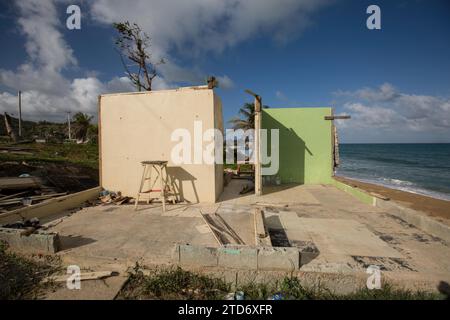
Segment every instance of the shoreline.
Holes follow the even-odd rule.
[[[389,198],[409,208],[426,213],[428,215],[440,220],[444,219],[447,224],[450,222],[450,201],[435,198],[428,196],[391,188],[384,186],[365,182],[341,176],[333,177],[337,180],[352,186],[357,187],[368,192],[376,193]]]

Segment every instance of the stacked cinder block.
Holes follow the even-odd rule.
[[[190,245],[188,244],[176,244],[173,255],[174,262],[182,266],[207,267],[217,267],[233,269],[262,270],[295,270],[300,268],[300,253],[297,248],[267,247],[254,247],[239,245],[228,245],[217,248]]]

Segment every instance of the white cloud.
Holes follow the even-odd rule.
[[[17,1],[16,4],[20,15],[17,21],[19,28],[25,39],[25,48],[29,59],[15,70],[8,70],[0,69],[0,83],[9,88],[15,89],[20,88],[23,92],[22,97],[23,115],[26,120],[39,120],[43,119],[56,121],[65,119],[66,112],[83,112],[96,115],[97,99],[99,94],[109,92],[121,92],[134,91],[134,88],[127,77],[115,77],[104,84],[97,78],[95,70],[88,73],[87,77],[70,79],[63,76],[62,71],[78,64],[69,45],[65,41],[60,30],[64,25],[58,20],[55,2],[51,0],[31,0],[29,1]],[[6,112],[17,116],[17,96],[3,91],[0,95],[0,112]],[[156,90],[169,87],[165,80],[158,77],[154,81]]]
[[[249,0],[174,0],[170,1],[162,0],[134,0],[131,6],[127,1],[117,0],[98,0],[92,3],[92,17],[101,23],[110,24],[114,22],[127,20],[136,22],[151,36],[157,58],[166,53],[173,47],[194,54],[210,51],[220,52],[252,37],[264,33],[271,35],[274,40],[283,42],[297,38],[310,22],[309,16],[331,1],[328,0],[285,0],[271,1]]]
[[[131,6],[127,1],[117,0],[97,0],[91,4],[91,17],[101,24],[110,25],[115,22],[125,21],[136,22],[151,37],[152,55],[154,61],[164,58],[168,63],[159,67],[163,77],[169,82],[203,83],[209,74],[195,68],[189,68],[181,67],[173,58],[173,51],[185,56],[198,57],[213,53],[220,53],[253,37],[267,35],[277,42],[282,43],[298,38],[310,23],[310,16],[331,1],[327,0],[284,0],[272,1],[250,0],[170,0],[135,0]],[[228,75],[217,76],[222,88],[232,88],[233,83]]]
[[[450,99],[434,96],[403,93],[390,84],[386,83],[377,88],[365,88],[354,91],[339,91],[335,93],[338,98],[342,100],[342,110],[348,113],[352,116],[352,120],[345,122],[338,122],[338,126],[342,129],[354,133],[358,132],[363,132],[368,135],[375,132],[391,132],[391,137],[395,137],[396,132],[400,135],[427,133],[427,137],[433,134],[437,137],[444,135],[450,135]]]
[[[234,87],[234,82],[226,75],[222,76],[216,77],[219,84],[219,87],[223,89],[230,89]]]
[[[175,53],[197,59],[202,55],[221,52],[253,37],[268,35],[275,41],[282,43],[299,37],[310,21],[310,16],[330,0],[290,0],[270,1],[248,0],[175,0],[171,1],[155,0],[137,0],[132,3],[120,0],[99,0],[87,5],[88,12],[82,12],[88,18],[109,26],[114,22],[128,20],[138,23],[152,38],[152,56],[156,61],[163,57],[168,61],[165,65],[160,66],[161,75],[154,79],[154,89],[172,88],[176,83],[203,84],[208,75],[194,66],[188,68],[183,67],[174,59]],[[97,95],[103,93],[135,90],[129,80],[123,77],[115,77],[105,82],[100,81],[95,70],[88,71],[84,77],[69,78],[62,73],[79,65],[72,48],[65,40],[61,31],[66,24],[58,18],[59,9],[58,5],[69,4],[69,0],[15,0],[18,14],[17,26],[24,38],[27,60],[15,70],[0,69],[0,85],[13,91],[22,90],[24,118],[32,120],[46,119],[51,120],[63,120],[67,111],[81,111],[92,114],[96,114]],[[16,114],[17,104],[17,97],[9,93],[0,91],[0,111]],[[232,79],[225,74],[217,77],[221,87],[226,89],[234,86]]]

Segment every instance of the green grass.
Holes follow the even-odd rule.
[[[46,143],[42,144],[38,143],[32,143],[28,144],[24,144],[16,145],[17,147],[30,148],[32,154],[0,153],[0,162],[13,161],[25,161],[31,163],[71,163],[95,169],[98,169],[98,162],[99,158],[98,153],[98,145],[90,143],[84,144],[65,143],[61,144],[51,143]],[[0,146],[12,146],[5,144],[0,144]]]
[[[0,241],[0,300],[33,299],[40,298],[45,290],[55,285],[50,282],[44,284],[40,281],[58,270],[58,265],[53,262],[46,261],[45,258],[40,260],[33,260],[14,253],[8,252],[6,244]]]
[[[144,275],[137,265],[135,272],[131,273],[127,284],[121,292],[120,298],[125,299],[163,299],[210,300],[223,298],[230,290],[230,285],[218,278],[213,278],[185,271],[180,268],[158,271],[154,271],[149,275]]]
[[[186,271],[180,268],[165,269],[153,271],[149,275],[144,275],[140,267],[136,266],[135,270],[130,275],[129,280],[119,295],[119,299],[173,299],[182,300],[223,299],[232,289],[232,284],[218,278]],[[389,284],[385,284],[380,290],[371,290],[363,288],[349,294],[337,294],[322,286],[314,287],[307,287],[302,285],[300,279],[292,276],[286,276],[282,280],[269,283],[263,283],[253,282],[237,286],[235,290],[244,292],[246,300],[267,300],[277,293],[282,299],[297,300],[433,300],[444,299],[443,295],[421,291],[414,291],[396,288]]]

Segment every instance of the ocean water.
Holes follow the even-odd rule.
[[[341,164],[337,171],[337,175],[401,190],[425,195],[446,200],[450,200],[450,144],[340,144],[340,152]]]

